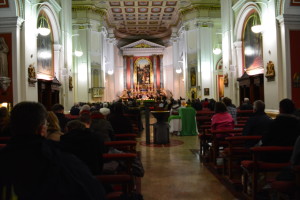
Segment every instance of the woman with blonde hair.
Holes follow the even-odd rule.
[[[47,134],[48,132],[47,139],[49,139],[55,141],[60,141],[60,136],[64,134],[61,131],[60,124],[59,126],[59,121],[56,115],[53,111],[48,111],[48,118],[47,116],[48,125]]]

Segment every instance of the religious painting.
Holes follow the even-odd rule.
[[[190,71],[191,75],[190,73],[191,80],[191,84],[192,88],[194,86],[196,86],[196,71],[194,67],[193,68],[192,67]]]
[[[244,66],[248,74],[251,75],[259,74],[264,73],[263,61],[262,52],[262,34],[260,33],[254,33],[251,29],[251,27],[255,24],[261,24],[258,14],[255,13],[250,16],[246,22],[246,25],[244,30],[243,41]]]
[[[92,87],[92,97],[94,98],[98,98],[103,97],[103,92],[104,94],[103,88],[98,87],[94,87],[93,89]]]
[[[266,70],[267,70],[265,77],[266,77],[268,81],[274,81],[275,76],[275,72],[274,63],[271,61],[270,60],[267,64]]]
[[[300,0],[292,0],[291,3],[292,6],[300,6]]]
[[[223,96],[224,98],[224,76],[222,75],[218,75],[217,79],[218,77],[218,94],[220,100]]]
[[[0,102],[12,102],[13,100],[13,91],[11,86],[12,80],[12,51],[13,53],[12,44],[12,37],[11,33],[1,33],[0,36]]]
[[[8,0],[0,0],[0,8],[2,8],[9,7],[8,2]]]
[[[204,96],[209,96],[209,88],[204,88]]]
[[[37,40],[37,71],[40,77],[42,77],[40,75],[48,77],[53,77],[53,72],[54,74],[53,67],[53,40],[51,32],[49,33],[51,34],[44,36],[38,33]],[[46,26],[51,29],[46,16],[40,16],[38,22],[38,27],[43,22],[45,27]]]
[[[139,57],[134,63],[134,73],[136,77],[134,82],[139,85],[150,85],[152,82],[153,69],[152,68],[152,63],[150,59],[146,57]]]

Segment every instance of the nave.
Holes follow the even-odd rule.
[[[198,136],[176,136],[170,135],[170,141],[177,140],[184,142],[181,145],[168,147],[151,147],[142,145],[138,142],[137,150],[141,152],[141,159],[146,173],[142,179],[141,190],[145,200],[194,200],[198,199],[205,200],[231,200],[236,199],[219,181],[215,176],[211,174],[207,168],[200,162],[198,154],[194,154],[193,152],[199,150],[199,141]],[[145,131],[143,131],[138,141],[145,141]],[[155,119],[151,118],[149,123],[155,123]],[[152,138],[153,131],[150,129]]]

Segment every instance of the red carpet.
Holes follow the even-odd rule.
[[[154,144],[152,140],[150,143],[151,144],[146,144],[146,141],[142,141],[141,140],[140,145],[144,146],[153,147],[171,147],[181,145],[185,142],[178,140],[170,140],[170,143],[168,144]]]

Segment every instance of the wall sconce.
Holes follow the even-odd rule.
[[[259,19],[257,14],[255,14],[257,13],[253,14],[253,24],[251,28],[252,32],[257,33],[261,33],[263,29],[262,25],[260,23],[259,25],[258,19]]]
[[[45,16],[40,16],[38,22],[39,20],[39,28],[37,29],[39,34],[43,36],[46,36],[50,34],[51,30],[50,30],[48,22]]]
[[[219,44],[217,47],[213,49],[213,53],[216,55],[217,55],[221,54],[222,50],[219,48]]]
[[[222,34],[221,33],[217,33],[216,35],[216,39],[217,43],[216,48],[213,48],[213,54],[217,55],[221,54],[222,50],[220,46],[220,39],[218,35],[218,34]]]
[[[177,69],[176,70],[175,69],[176,73],[180,74],[182,71],[181,66],[179,65],[183,65],[183,61],[178,61],[179,64]]]
[[[111,69],[106,72],[110,75],[111,75],[115,72]]]
[[[78,40],[76,40],[76,47],[74,52],[75,56],[80,57],[83,55],[83,52],[81,48],[80,41]],[[79,34],[76,34],[72,35],[72,37],[75,36],[79,36]]]
[[[176,69],[176,73],[180,74],[182,71],[183,70],[179,67],[180,68]]]

